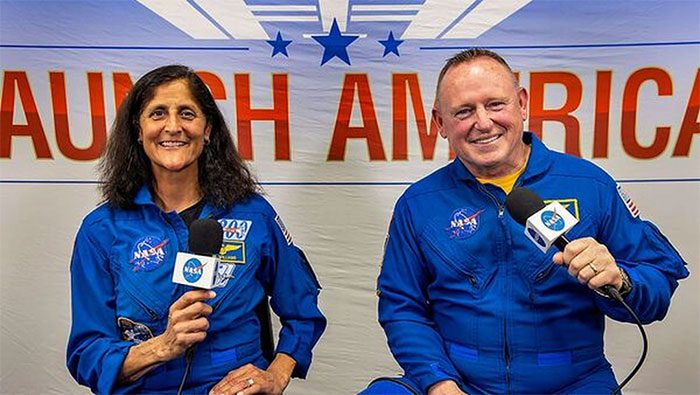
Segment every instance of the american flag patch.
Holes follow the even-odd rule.
[[[291,245],[293,241],[291,235],[287,229],[279,215],[276,215],[275,220],[275,221],[283,234],[288,245]]]
[[[619,195],[625,204],[625,205],[632,216],[636,218],[639,217],[640,212],[636,205],[632,200],[630,196],[625,192],[618,183],[616,187]]]

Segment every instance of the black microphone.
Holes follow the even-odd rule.
[[[560,212],[561,215],[557,216],[556,209],[552,209],[554,219],[547,217],[550,222],[542,219],[542,216],[536,216],[541,210],[549,206],[545,204],[541,197],[529,189],[524,187],[513,188],[510,194],[507,195],[505,203],[507,209],[510,214],[517,222],[525,227],[527,236],[544,252],[552,245],[563,251],[570,241],[565,237],[564,232],[577,223],[577,220],[567,222],[566,217],[568,213]],[[617,300],[621,300],[618,290],[608,283],[599,288],[601,291],[612,298]],[[558,219],[560,226],[553,234],[551,224],[555,224]]]
[[[188,253],[178,252],[173,273],[173,282],[198,288],[211,289],[216,286],[216,275],[218,271],[218,253],[220,252],[223,240],[223,228],[219,222],[211,218],[193,220],[189,228]],[[191,366],[197,346],[196,344],[189,347],[185,353],[186,366],[177,394],[182,394]]]
[[[223,240],[223,228],[219,222],[211,218],[193,220],[189,228],[189,240],[188,242],[189,252],[196,255],[213,256],[219,253]]]
[[[217,287],[217,275],[219,268],[218,254],[221,249],[223,241],[223,229],[219,222],[211,218],[194,220],[190,226],[188,246],[190,253],[180,252],[177,253],[172,280],[175,283],[203,289],[211,289]]]

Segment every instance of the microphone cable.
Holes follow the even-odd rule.
[[[646,359],[648,348],[648,341],[646,333],[641,322],[633,310],[624,301],[618,290],[613,287],[609,287],[606,292],[624,307],[634,320],[641,333],[643,342],[643,347],[641,355],[636,365],[623,381],[612,391],[611,395],[616,395],[621,394],[622,389],[637,373]]]
[[[185,355],[186,364],[182,379],[179,387],[176,395],[181,395],[183,391],[185,385],[190,371],[193,358],[195,352],[196,344],[186,350]]]

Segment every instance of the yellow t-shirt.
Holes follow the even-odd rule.
[[[500,188],[507,194],[511,192],[515,183],[518,178],[524,171],[526,167],[529,156],[528,154],[525,161],[521,167],[515,172],[509,175],[503,177],[492,179],[480,178],[476,177],[478,181],[483,184],[492,184]]]

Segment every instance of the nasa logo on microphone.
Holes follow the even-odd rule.
[[[546,248],[546,243],[545,241],[536,230],[528,226],[527,231],[528,233],[531,237],[531,239],[541,246]]]
[[[547,210],[541,213],[541,220],[544,225],[548,228],[554,231],[560,231],[564,229],[565,223],[564,219],[556,211],[552,210]]]
[[[202,276],[203,272],[203,268],[204,264],[195,258],[191,258],[184,264],[183,269],[183,276],[188,282],[193,283],[197,282]]]

